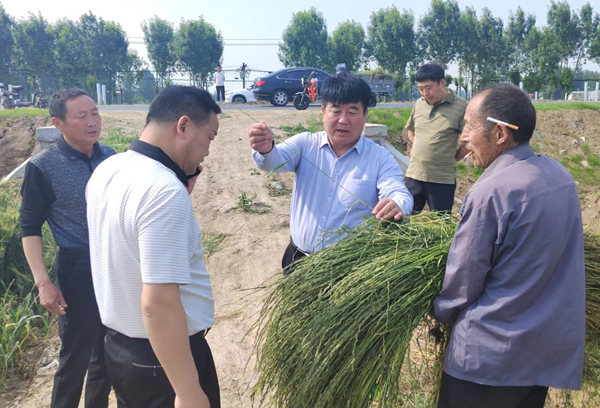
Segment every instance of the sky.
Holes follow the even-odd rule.
[[[35,13],[40,12],[51,23],[65,17],[72,20],[89,11],[102,18],[120,23],[128,35],[131,47],[147,60],[147,54],[143,42],[141,24],[156,15],[173,23],[177,26],[182,19],[195,19],[202,15],[206,21],[214,25],[226,41],[222,65],[225,70],[238,67],[244,62],[254,71],[250,77],[261,76],[260,70],[274,71],[284,67],[277,57],[278,43],[294,12],[308,9],[313,6],[323,13],[330,33],[344,20],[353,20],[361,23],[366,31],[370,15],[375,11],[391,6],[389,1],[380,0],[312,1],[271,1],[265,2],[234,0],[106,0],[91,2],[84,2],[80,0],[0,0],[8,14],[19,19],[27,16],[29,12]],[[501,17],[506,25],[510,11],[516,10],[519,5],[528,13],[536,14],[538,27],[546,24],[546,13],[551,0],[505,0],[501,1],[481,0],[458,0],[461,10],[468,6],[473,6],[480,16],[483,7],[489,8],[494,16]],[[411,10],[417,22],[429,9],[430,1],[405,2],[394,3],[397,8]],[[578,10],[589,0],[568,0],[572,9]],[[456,67],[450,66],[448,73],[456,75]],[[588,63],[587,69],[598,69],[597,65]],[[233,79],[234,73],[227,73],[227,80]],[[600,11],[600,7],[595,7],[595,11]]]

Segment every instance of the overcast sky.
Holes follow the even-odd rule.
[[[64,17],[74,20],[84,13],[90,11],[104,19],[118,22],[127,33],[132,47],[146,58],[146,53],[140,26],[142,22],[156,15],[177,25],[183,19],[194,19],[201,15],[221,32],[226,43],[223,62],[225,68],[238,67],[243,61],[256,70],[276,70],[283,67],[277,56],[278,48],[276,44],[296,11],[306,10],[313,6],[323,13],[330,33],[340,22],[350,19],[361,23],[366,30],[371,12],[390,5],[389,1],[378,0],[316,1],[270,1],[266,2],[233,0],[106,0],[91,2],[68,0],[0,0],[9,14],[17,18],[27,17],[28,12],[41,12],[50,23]],[[479,15],[484,7],[488,7],[495,16],[501,17],[506,24],[510,10],[515,11],[519,5],[528,13],[536,14],[538,26],[545,25],[549,0],[505,0],[501,1],[479,0],[458,0],[461,10],[466,6],[474,6]],[[417,21],[429,8],[430,1],[396,2],[398,9],[411,9]],[[569,0],[572,9],[579,10],[588,0]],[[588,64],[587,69],[598,69],[596,65]],[[593,11],[600,11],[599,6]]]

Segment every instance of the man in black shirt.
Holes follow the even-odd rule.
[[[63,138],[32,158],[26,167],[22,190],[22,205],[20,213],[24,252],[38,288],[41,306],[58,316],[59,334],[62,342],[58,368],[54,380],[51,408],[78,408],[85,376],[88,372],[85,399],[85,408],[107,408],[110,388],[104,363],[103,344],[105,329],[101,323],[93,288],[89,254],[89,241],[86,212],[85,189],[93,171],[102,161],[115,153],[113,149],[98,143],[102,121],[96,104],[83,90],[67,89],[54,94],[49,107],[52,124],[63,133]],[[54,268],[57,279],[57,286],[50,280],[45,266],[41,233],[43,224],[47,221],[58,246]]]

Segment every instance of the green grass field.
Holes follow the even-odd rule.
[[[49,112],[48,109],[26,108],[20,108],[18,109],[9,109],[11,110],[1,109],[0,112],[0,118],[18,118],[23,116],[28,117],[49,116]]]

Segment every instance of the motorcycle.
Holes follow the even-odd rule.
[[[310,103],[315,101],[318,95],[317,82],[317,74],[314,70],[308,77],[303,77],[302,82],[303,90],[295,94],[293,100],[294,107],[298,110],[303,110],[307,109]]]
[[[47,98],[45,98],[37,97],[35,102],[34,107],[40,109],[48,109],[48,107],[49,103]]]

